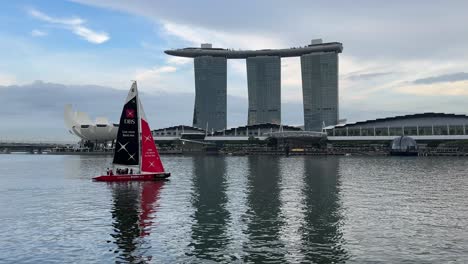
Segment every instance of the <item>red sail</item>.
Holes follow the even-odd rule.
[[[142,117],[141,122],[141,131],[142,135],[141,142],[142,147],[141,152],[141,169],[142,173],[155,173],[164,172],[164,168],[160,159],[159,153],[158,152],[148,123]]]

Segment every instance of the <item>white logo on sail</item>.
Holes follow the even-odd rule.
[[[136,153],[135,153],[132,155],[129,153],[128,152],[129,156],[128,160],[132,159],[135,160],[134,156],[135,156]]]
[[[120,152],[122,150],[124,150],[128,152],[126,148],[126,144],[127,146],[129,142],[128,142],[124,144],[123,144],[119,142],[118,142],[120,145],[120,149],[117,151]]]

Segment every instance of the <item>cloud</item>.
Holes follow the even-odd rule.
[[[0,137],[35,138],[53,137],[57,139],[70,138],[65,128],[63,116],[63,108],[65,104],[73,104],[74,108],[88,113],[92,119],[101,116],[108,117],[111,122],[117,122],[128,90],[118,90],[103,86],[87,85],[67,85],[37,81],[30,84],[22,85],[0,86],[0,115],[7,126],[0,126]],[[143,103],[152,129],[161,128],[180,124],[191,125],[193,113],[194,93],[169,93],[165,92],[149,93],[140,91],[142,103]],[[229,125],[244,125],[247,115],[247,100],[243,98],[228,96]]]
[[[37,81],[32,83],[23,85],[0,86],[0,116],[9,126],[0,126],[0,137],[4,136],[24,138],[34,138],[55,137],[61,139],[69,136],[65,128],[63,116],[63,106],[70,103],[78,110],[87,112],[93,119],[99,116],[108,117],[111,122],[117,122],[128,90],[120,90],[102,86],[90,85],[67,85]],[[164,93],[152,94],[140,91],[147,116],[153,129],[180,124],[189,124],[192,119],[193,105],[193,94],[187,93]],[[127,89],[131,86],[129,81]]]
[[[8,126],[0,126],[0,137],[13,135],[20,138],[38,138],[53,137],[57,139],[70,139],[70,135],[66,131],[63,118],[63,108],[65,104],[72,103],[75,109],[88,112],[92,119],[101,116],[108,117],[111,122],[117,122],[128,90],[118,90],[103,86],[89,85],[67,85],[37,81],[30,84],[22,85],[0,86],[0,115]],[[403,95],[386,90],[382,96],[386,99],[382,102],[368,101],[358,104],[348,101],[341,105],[340,118],[346,118],[351,122],[419,112],[447,112],[466,113],[464,105],[468,97],[468,89],[455,93],[449,94],[443,90],[447,88],[443,86],[433,90],[426,90],[432,86],[424,87],[416,85],[408,88]],[[141,99],[145,108],[147,116],[153,129],[182,124],[191,125],[193,113],[194,93],[159,92],[152,93],[141,91]],[[227,115],[229,128],[246,124],[247,112],[248,105],[247,98],[236,96],[228,95],[227,102]],[[282,101],[282,120],[284,124],[299,125],[303,124],[303,109],[302,102],[286,102]],[[149,91],[158,84],[150,83],[143,85],[139,82],[139,86]],[[429,94],[437,91],[444,96],[443,102],[436,96]],[[452,83],[457,85],[451,91],[463,88],[462,82]],[[424,92],[417,95],[427,96],[407,96],[419,92]],[[163,72],[172,70],[166,68]]]
[[[157,79],[161,77],[161,74],[167,73],[171,73],[176,72],[177,68],[172,66],[162,66],[160,67],[154,67],[150,69],[146,69],[138,71],[135,76],[136,80],[143,81],[153,79]]]
[[[92,43],[99,44],[103,43],[109,40],[110,38],[107,33],[97,32],[83,26],[74,26],[73,28],[73,32],[77,35],[88,41]]]
[[[29,84],[9,86],[0,86],[0,115],[8,126],[0,126],[0,137],[16,135],[21,138],[35,138],[54,137],[58,139],[71,138],[65,127],[63,117],[63,108],[65,104],[71,103],[75,109],[87,112],[92,119],[101,116],[108,117],[111,122],[117,122],[128,90],[118,90],[103,86],[89,85],[67,85],[38,81]],[[194,98],[194,93],[170,93],[166,92],[150,93],[140,91],[143,104],[152,129],[161,128],[183,124],[188,125],[192,124]],[[229,128],[246,124],[248,103],[246,98],[228,95],[227,100],[227,115]],[[282,108],[282,116],[285,124],[303,124],[302,103],[283,103]],[[169,68],[161,71],[171,71]]]
[[[179,48],[207,42],[213,43],[215,47],[242,49],[282,48],[307,44],[311,38],[322,38],[326,41],[338,41],[343,43],[344,50],[340,57],[340,105],[348,118],[358,111],[367,118],[384,117],[380,110],[392,113],[397,109],[405,112],[432,111],[464,111],[463,106],[466,102],[462,80],[440,86],[412,83],[428,76],[440,76],[446,73],[464,72],[468,67],[468,50],[465,45],[468,41],[468,32],[465,24],[468,1],[453,1],[448,4],[427,0],[423,6],[418,2],[407,2],[400,0],[381,2],[358,0],[359,4],[343,2],[338,10],[330,1],[319,0],[313,4],[308,1],[298,1],[293,5],[287,2],[258,0],[254,3],[245,1],[227,2],[204,0],[189,2],[175,1],[127,0],[72,0],[93,6],[145,17],[154,21],[160,42],[155,46],[143,42],[141,46],[153,50],[153,54],[161,53],[166,48]],[[127,75],[121,74],[115,77],[128,76],[136,72],[146,76],[143,87],[156,86],[159,91],[182,91],[193,93],[193,71],[191,60],[179,61],[177,57],[167,56],[154,64],[159,66],[136,71],[134,66]],[[301,101],[302,97],[299,60],[283,59],[282,78],[282,101]],[[247,97],[245,61],[231,59],[228,63],[228,94]],[[178,68],[175,72],[161,73],[157,70],[165,65]],[[89,78],[90,72],[83,71],[81,78],[96,82],[107,78]],[[445,95],[440,97],[431,95]]]
[[[468,73],[462,72],[457,72],[459,73],[455,73],[442,75],[431,77],[423,78],[414,80],[413,83],[416,84],[429,84],[447,82],[455,82],[468,80]]]
[[[452,1],[445,3],[434,0],[425,1],[423,6],[419,1],[410,2],[401,0],[379,2],[368,0],[359,0],[358,4],[346,1],[339,1],[340,8],[336,8],[336,3],[327,0],[307,1],[298,0],[292,5],[287,1],[275,1],[259,0],[254,3],[250,1],[220,1],[204,0],[187,2],[180,0],[168,1],[134,0],[72,0],[80,3],[140,15],[162,24],[168,23],[193,28],[192,33],[202,29],[218,32],[223,32],[227,35],[241,35],[277,39],[287,46],[303,45],[313,38],[322,38],[326,40],[343,42],[347,53],[351,52],[355,56],[371,58],[381,57],[402,59],[427,57],[454,58],[466,53],[465,44],[468,40],[467,30],[464,25],[468,1]],[[191,35],[198,40],[196,44],[207,41],[204,35]],[[233,44],[249,39],[237,39],[225,47],[244,48]],[[254,38],[250,44],[256,45]],[[439,19],[434,22],[434,16]]]
[[[394,89],[397,92],[404,94],[408,94],[420,96],[429,96],[433,97],[442,96],[451,96],[455,97],[460,96],[468,96],[468,79],[464,79],[466,80],[454,82],[428,82],[420,84],[413,85],[409,85],[398,87]]]
[[[165,65],[161,65],[148,68],[142,68],[138,69],[133,72],[133,79],[138,80],[140,89],[141,90],[154,94],[162,92],[165,93],[194,93],[193,72],[193,68],[172,64],[167,64]]]
[[[8,74],[0,73],[0,85],[11,85],[17,82],[15,76]]]
[[[300,59],[298,58],[283,58],[281,61],[281,75],[282,101],[287,102],[302,102],[302,81]]]
[[[163,33],[169,36],[176,37],[194,46],[198,46],[202,43],[212,43],[214,47],[250,49],[273,48],[282,46],[280,40],[267,37],[260,35],[245,33],[231,33],[223,31],[214,30],[201,27],[195,27],[188,25],[179,24],[168,21],[162,21],[163,29]]]
[[[189,58],[182,57],[170,56],[166,60],[168,64],[180,65],[184,65],[189,64],[193,62],[193,59]]]
[[[393,74],[393,72],[371,72],[369,73],[357,73],[346,76],[347,79],[355,81],[360,80],[367,80],[384,76],[387,76]]]
[[[341,3],[342,8],[338,9],[328,2],[322,1],[312,4],[308,1],[299,1],[293,5],[283,2],[270,2],[261,0],[253,4],[241,1],[217,3],[209,0],[183,4],[179,1],[159,2],[144,0],[138,2],[127,0],[118,1],[106,0],[73,0],[76,2],[113,10],[117,10],[146,17],[153,20],[161,28],[159,32],[169,47],[176,48],[191,46],[198,46],[202,43],[211,43],[216,47],[243,49],[284,48],[307,44],[311,38],[322,38],[326,41],[338,41],[343,43],[344,50],[340,57],[340,100],[349,101],[379,100],[377,94],[383,91],[404,85],[408,81],[429,75],[437,75],[443,72],[463,71],[467,66],[468,52],[462,44],[468,42],[468,32],[460,21],[464,21],[467,3],[458,2],[443,6],[432,0],[425,6],[413,3],[389,2],[377,4],[371,1],[360,0],[360,5]],[[290,59],[282,58],[282,99],[288,101],[302,101],[300,63],[297,58]],[[246,77],[244,61],[230,60],[228,64],[228,93],[246,96]],[[434,24],[433,17],[438,14],[441,20]],[[450,9],[451,16],[442,15]],[[438,33],[439,38],[434,38],[434,32]],[[410,43],[424,43],[424,45],[414,45]],[[394,14],[399,14],[397,21]],[[427,25],[432,25],[429,31]]]
[[[47,32],[35,29],[31,31],[31,36],[36,37],[40,37],[47,36],[48,34]]]
[[[110,39],[108,33],[104,32],[98,32],[91,29],[85,26],[86,21],[82,19],[77,17],[71,18],[55,18],[45,14],[35,9],[31,8],[28,11],[29,15],[35,18],[48,23],[61,27],[70,31],[76,35],[89,42],[96,44],[102,44]]]
[[[68,19],[54,18],[49,16],[35,9],[31,8],[27,10],[31,16],[41,20],[47,22],[54,24],[62,24],[71,26],[74,25],[80,25],[84,23],[85,21],[80,18],[66,18]]]

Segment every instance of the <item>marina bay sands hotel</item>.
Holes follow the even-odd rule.
[[[310,45],[303,47],[284,49],[243,50],[234,50],[219,48],[213,48],[211,44],[202,44],[200,48],[185,48],[165,51],[166,54],[176,56],[194,58],[195,84],[195,101],[193,121],[193,126],[210,130],[224,130],[227,125],[227,59],[246,59],[248,90],[248,125],[267,123],[281,124],[281,58],[300,56],[301,64],[304,117],[304,130],[321,131],[323,124],[328,126],[337,124],[339,111],[338,98],[338,53],[342,52],[342,44],[337,42],[323,43],[321,39],[313,40]]]

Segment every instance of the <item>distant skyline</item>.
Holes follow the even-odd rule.
[[[194,93],[193,60],[168,56],[162,52],[167,49],[211,43],[216,47],[243,49],[285,48],[306,45],[314,38],[322,38],[325,42],[334,41],[342,42],[344,49],[340,57],[340,117],[356,122],[362,118],[379,118],[384,113],[392,114],[426,112],[468,113],[466,106],[468,99],[468,33],[466,13],[468,1],[441,1],[297,1],[293,2],[277,1],[178,1],[162,2],[156,1],[102,0],[50,1],[20,0],[1,3],[0,20],[0,93],[29,86],[35,81],[65,85],[77,96],[86,91],[79,91],[78,86],[101,87],[127,90],[132,79],[138,80],[140,89],[150,96],[164,95],[168,98]],[[299,59],[291,58],[282,60],[282,104],[302,105],[301,75]],[[247,93],[246,69],[245,60],[228,61],[228,96],[245,100]],[[155,108],[160,110],[154,115],[169,117],[174,114],[164,109],[147,105],[148,116]],[[0,117],[11,118],[8,114],[15,102],[4,102]],[[228,111],[228,127],[245,122],[244,117],[236,119]],[[47,99],[60,105],[79,102],[54,100],[54,93],[50,92]],[[296,125],[300,118],[286,119],[285,123]],[[155,117],[153,128],[166,126]],[[189,113],[183,113],[190,120],[193,110],[191,102]],[[33,115],[42,110],[31,105]],[[245,111],[232,104],[233,111]],[[22,123],[17,119],[12,119],[11,124]],[[101,108],[107,108],[105,97]],[[0,138],[8,131],[0,130]],[[300,117],[303,113],[290,113]],[[20,96],[17,100],[29,101]]]

